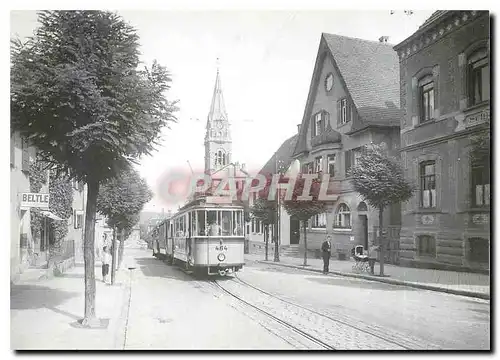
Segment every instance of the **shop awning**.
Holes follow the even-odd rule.
[[[61,221],[65,220],[52,213],[48,211],[41,211],[41,213],[42,215],[54,220]]]

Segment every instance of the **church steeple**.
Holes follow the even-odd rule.
[[[230,163],[231,159],[231,141],[230,126],[224,103],[219,67],[217,67],[215,83],[210,110],[208,114],[207,119],[205,142],[205,171],[210,173],[224,167]]]
[[[227,114],[225,108],[220,77],[219,69],[217,69],[216,79],[213,94],[210,110],[207,120],[207,125],[215,121],[219,120],[223,120],[227,121],[228,119]]]

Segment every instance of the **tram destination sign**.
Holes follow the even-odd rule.
[[[49,194],[45,193],[22,193],[20,194],[21,198],[21,208],[34,208],[49,209],[49,202],[50,198]]]

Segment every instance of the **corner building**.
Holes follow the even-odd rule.
[[[402,265],[450,269],[489,270],[490,226],[490,160],[473,161],[470,155],[472,139],[482,132],[489,131],[490,105],[490,78],[489,13],[484,11],[437,11],[411,36],[393,48],[398,53],[400,66],[401,105],[404,114],[401,123],[401,155],[406,175],[417,184],[418,190],[413,198],[403,206],[400,240],[400,259]]]

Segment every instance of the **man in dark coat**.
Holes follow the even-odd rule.
[[[322,255],[324,264],[323,273],[326,274],[329,272],[329,263],[331,255],[331,237],[328,235],[322,245],[321,249],[322,251]]]

